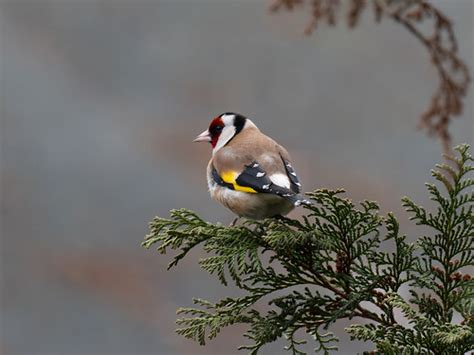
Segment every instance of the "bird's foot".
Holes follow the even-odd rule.
[[[229,227],[234,227],[239,219],[240,219],[240,217],[236,217],[230,224]]]
[[[279,214],[280,215],[276,215],[272,217],[275,219],[281,221],[287,221],[288,219],[288,218],[284,216]]]

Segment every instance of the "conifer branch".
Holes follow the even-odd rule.
[[[248,325],[245,335],[252,343],[241,347],[255,355],[266,344],[285,336],[288,342],[286,350],[294,354],[305,354],[300,348],[308,339],[296,339],[298,330],[305,331],[316,343],[316,350],[326,354],[336,349],[337,336],[327,330],[334,322],[344,318],[364,319],[370,323],[350,325],[346,330],[355,339],[374,342],[376,353],[391,354],[405,353],[414,354],[462,354],[474,348],[474,282],[467,269],[474,266],[473,179],[468,177],[474,168],[467,144],[455,148],[458,156],[449,158],[453,165],[441,164],[432,174],[439,184],[427,184],[428,193],[438,206],[436,212],[430,212],[406,197],[401,201],[415,223],[432,229],[433,235],[420,237],[416,243],[408,243],[406,236],[400,234],[398,221],[392,213],[382,217],[376,202],[364,201],[358,205],[344,197],[344,191],[321,189],[308,194],[314,205],[305,206],[307,213],[299,220],[283,218],[260,221],[246,221],[243,225],[231,227],[205,222],[194,213],[185,209],[173,210],[169,219],[157,217],[150,223],[150,232],[143,243],[146,248],[155,247],[162,255],[171,250],[177,251],[168,268],[177,266],[192,248],[200,247],[208,254],[198,264],[225,285],[231,282],[245,292],[244,296],[219,300],[215,303],[199,299],[193,300],[197,307],[178,309],[178,333],[203,345],[218,334],[223,327],[239,323]],[[409,288],[411,299],[405,299],[398,293],[402,285]],[[397,308],[409,321],[409,325],[403,323],[394,315]],[[464,320],[459,324],[452,321],[455,311]],[[261,310],[264,303],[268,311]]]

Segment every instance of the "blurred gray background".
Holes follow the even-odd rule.
[[[166,216],[171,208],[187,207],[208,220],[229,224],[233,216],[210,199],[206,190],[205,170],[211,147],[191,143],[194,136],[205,129],[211,118],[226,110],[248,115],[265,132],[288,148],[306,189],[345,187],[355,201],[365,198],[379,201],[384,212],[393,211],[405,221],[399,198],[408,194],[425,206],[430,204],[422,184],[430,178],[429,169],[441,159],[441,146],[416,129],[417,120],[427,106],[438,80],[425,49],[403,28],[387,20],[376,26],[371,11],[366,11],[359,26],[350,32],[342,21],[336,28],[320,27],[311,38],[302,35],[308,16],[304,12],[268,14],[268,1],[236,0],[154,0],[1,1],[0,13],[1,125],[1,355],[237,354],[237,346],[245,342],[242,326],[226,329],[205,348],[174,334],[175,308],[190,305],[193,296],[213,300],[236,293],[196,267],[200,253],[194,252],[174,271],[164,271],[170,258],[140,247],[148,223],[155,215]],[[462,59],[473,69],[473,0],[439,0],[435,2],[454,22]],[[473,96],[470,90],[463,116],[456,118],[451,127],[455,143],[473,142]],[[363,344],[350,342],[343,334],[339,354],[351,354],[368,348]],[[282,354],[283,341],[264,348],[263,354]],[[412,239],[421,231],[405,223],[404,228]],[[347,323],[340,322],[335,329],[340,335]]]

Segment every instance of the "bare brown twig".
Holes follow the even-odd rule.
[[[426,129],[430,135],[436,135],[440,140],[446,153],[450,153],[451,137],[448,127],[452,118],[460,115],[463,111],[463,99],[466,95],[470,80],[470,75],[467,66],[458,56],[458,45],[451,21],[435,7],[426,0],[275,0],[271,7],[271,11],[288,10],[290,11],[299,6],[309,5],[311,10],[311,18],[305,29],[305,33],[310,35],[322,21],[331,26],[337,23],[337,14],[342,11],[341,2],[348,3],[349,7],[346,14],[346,21],[350,28],[357,26],[360,16],[370,3],[377,23],[385,17],[389,18],[402,25],[426,47],[439,76],[439,85],[432,97],[429,107],[420,117],[419,127]],[[429,28],[429,31],[423,30]]]

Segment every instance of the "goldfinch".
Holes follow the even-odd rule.
[[[263,134],[251,120],[237,113],[223,113],[211,121],[209,128],[195,138],[193,142],[209,142],[212,146],[212,156],[207,167],[207,182],[211,197],[235,213],[239,217],[244,217],[257,220],[272,217],[283,216],[289,213],[293,208],[302,204],[311,204],[300,195],[301,185],[297,176],[290,162],[290,157],[286,149],[267,136]]]

